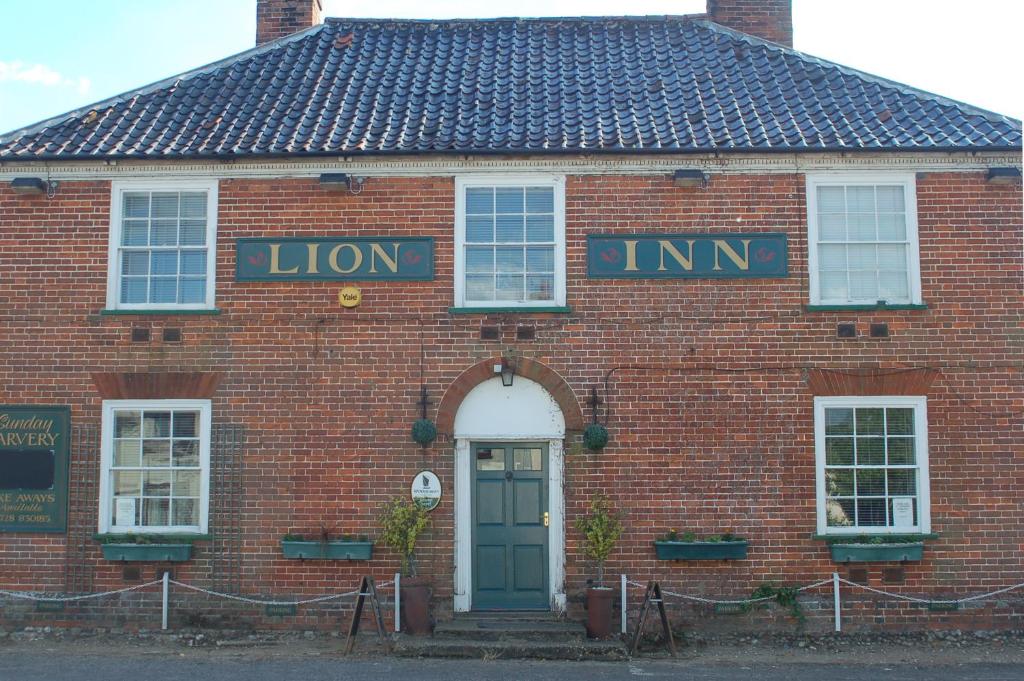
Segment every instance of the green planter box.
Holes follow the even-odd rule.
[[[373,543],[356,541],[330,541],[326,542],[314,541],[289,541],[281,540],[281,546],[284,557],[290,559],[357,560],[369,560],[372,556]]]
[[[831,556],[833,561],[838,563],[861,562],[891,562],[918,561],[922,560],[924,545],[922,541],[896,544],[882,544],[834,543],[830,545]]]
[[[189,543],[159,544],[126,544],[108,543],[102,545],[102,553],[105,560],[135,562],[183,562],[190,559],[193,546]]]
[[[654,541],[658,560],[737,560],[747,558],[748,542],[744,541],[708,542]]]

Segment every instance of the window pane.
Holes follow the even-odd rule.
[[[178,281],[176,277],[154,277],[151,281],[151,293],[149,302],[158,303],[176,303],[178,298],[177,295],[177,285]]]
[[[112,475],[112,482],[113,494],[116,496],[140,496],[141,473],[138,471],[115,471]]]
[[[495,256],[496,272],[521,273],[524,269],[524,249],[520,247],[500,247],[496,249]]]
[[[504,448],[479,448],[476,454],[476,465],[478,471],[502,471],[506,468],[504,459],[505,453]]]
[[[886,211],[901,212],[905,211],[904,196],[904,188],[898,184],[894,186],[880,186],[876,187],[877,204],[877,210],[881,212]]]
[[[524,275],[498,274],[496,278],[495,299],[506,301],[522,301],[524,294]]]
[[[858,466],[869,465],[884,465],[885,461],[885,439],[878,437],[858,437],[856,443],[856,462]]]
[[[826,494],[831,497],[842,496],[852,496],[854,493],[854,469],[831,469],[826,471]]]
[[[901,271],[899,272],[879,272],[879,279],[878,296],[880,300],[893,301],[907,300],[909,298],[908,279],[907,272]]]
[[[875,188],[872,186],[846,186],[847,212],[874,213],[876,209],[875,204]]]
[[[900,214],[878,214],[878,239],[881,241],[905,241],[906,237],[906,223],[904,215]]]
[[[489,273],[493,271],[494,267],[494,249],[491,247],[468,247],[466,250],[466,271],[472,273]]]
[[[180,205],[181,217],[202,218],[206,217],[207,196],[205,192],[182,192],[180,196]]]
[[[826,422],[825,431],[827,435],[852,435],[854,432],[853,408],[825,408],[825,415]]]
[[[205,221],[183,220],[180,226],[180,245],[189,246],[201,246],[206,244],[206,228],[207,226]]]
[[[143,495],[161,497],[170,496],[171,476],[170,471],[143,471]]]
[[[140,414],[136,411],[119,411],[115,413],[115,437],[119,438],[126,437],[138,437],[140,434]]]
[[[180,298],[178,302],[183,303],[204,303],[206,294],[206,278],[189,278],[180,281]]]
[[[513,470],[532,471],[538,471],[542,470],[542,465],[541,458],[542,450],[538,448],[513,448]]]
[[[846,271],[825,271],[820,273],[820,281],[821,297],[826,300],[831,300],[836,299],[845,300],[849,298],[848,285],[848,276]]]
[[[916,494],[916,470],[910,469],[887,470],[888,482],[888,496],[910,496]]]
[[[144,193],[126,192],[123,196],[123,209],[124,217],[129,218],[146,218],[149,214],[149,193]]]
[[[874,241],[876,238],[876,218],[874,213],[851,213],[847,215],[848,239],[852,241]]]
[[[204,249],[203,251],[182,251],[180,255],[180,270],[182,274],[191,275],[206,275],[206,258],[207,254]]]
[[[199,525],[199,507],[197,499],[181,498],[176,498],[172,500],[173,504],[173,524],[177,526],[189,525],[194,526]]]
[[[173,436],[189,438],[197,436],[197,432],[198,412],[178,411],[173,413]]]
[[[846,213],[845,190],[843,187],[818,187],[817,193],[818,203],[818,209],[819,213]]]
[[[847,249],[848,266],[850,270],[868,270],[873,272],[876,267],[876,246],[872,245],[849,245]]]
[[[467,275],[466,280],[466,296],[467,300],[480,301],[487,301],[494,300],[494,282],[493,275],[488,274],[486,275]]]
[[[878,285],[876,272],[872,269],[867,271],[854,270],[849,273],[850,290],[849,293],[850,299],[857,300],[862,300],[875,301],[879,299],[878,290]]]
[[[529,242],[550,242],[554,241],[554,220],[553,216],[541,216],[531,215],[526,217],[526,240]]]
[[[857,504],[857,525],[862,526],[886,526],[886,499],[858,499]]]
[[[142,465],[153,467],[165,467],[170,465],[170,442],[161,440],[144,440],[142,447]]]
[[[885,493],[885,473],[884,469],[856,469],[856,492],[858,496],[883,496]]]
[[[914,435],[914,410],[911,408],[888,408],[886,411],[886,424],[887,432],[891,435]]]
[[[819,215],[819,240],[824,241],[844,241],[846,238],[846,221],[845,214],[837,214],[828,213]]]
[[[819,248],[819,267],[823,270],[842,270],[845,282],[845,271],[847,268],[847,246],[843,245],[821,245]]]
[[[466,242],[477,243],[493,242],[494,238],[494,221],[492,216],[467,216],[466,221]]]
[[[145,246],[149,245],[149,225],[148,221],[131,220],[125,220],[122,237],[122,245],[127,246]]]
[[[176,192],[154,192],[152,195],[152,218],[177,218],[179,214],[178,210],[179,202],[179,194]]]
[[[554,247],[532,247],[526,249],[526,266],[527,272],[554,272]]]
[[[826,465],[854,465],[854,452],[853,439],[849,437],[826,437]]]
[[[173,465],[177,467],[191,467],[199,466],[199,442],[196,440],[180,440],[173,443]]]
[[[527,294],[527,299],[533,301],[554,300],[554,278],[553,274],[538,275],[531,274],[526,276]]]
[[[518,242],[520,243],[524,241],[524,217],[521,215],[497,215],[495,223],[495,241],[500,242]]]
[[[907,266],[907,262],[906,258],[907,248],[905,245],[894,245],[882,244],[877,247],[877,261],[879,269],[892,271],[897,270],[906,270]]]
[[[139,524],[140,503],[137,490],[133,495],[127,496],[113,496],[110,520],[111,525],[118,525],[117,510],[119,500],[124,499],[130,499],[135,512],[127,518],[122,518],[122,525],[126,525],[135,526]],[[127,523],[123,522],[127,520]]]
[[[493,188],[466,188],[466,214],[480,214],[489,215],[494,212],[494,192]]]
[[[524,211],[524,189],[520,187],[499,187],[495,189],[495,212],[498,214],[522,214]]]
[[[148,438],[164,438],[170,436],[171,413],[159,411],[148,411],[144,413],[143,422],[143,427],[142,436]]]
[[[147,498],[143,500],[143,507],[142,512],[143,520],[142,524],[146,526],[167,526],[169,517],[169,504],[170,500],[166,498],[162,499]]]
[[[855,519],[855,501],[852,499],[829,499],[826,503],[826,510],[827,524],[834,527],[853,526]]]
[[[151,266],[152,274],[157,275],[176,275],[178,272],[178,251],[154,251],[151,255]]]
[[[147,302],[148,282],[147,278],[137,277],[123,277],[121,283],[121,303],[143,303]]]
[[[125,275],[147,275],[149,272],[149,254],[144,251],[126,251],[122,253],[122,273]]]
[[[530,187],[526,189],[526,212],[533,213],[554,213],[554,189],[551,187]]]
[[[858,408],[856,411],[856,433],[859,435],[875,434],[880,435],[884,433],[883,426],[884,419],[882,408]]]
[[[150,235],[151,239],[150,244],[156,246],[170,246],[177,245],[178,241],[177,235],[178,227],[177,220],[153,220],[151,224],[151,231]]]
[[[200,471],[175,471],[173,474],[173,495],[178,496],[186,496],[197,497],[200,492]]]
[[[115,440],[114,445],[114,458],[113,465],[116,467],[136,467],[140,465],[141,448],[141,444],[139,440]]]
[[[910,437],[890,437],[887,439],[888,465],[912,465],[916,463],[915,454],[914,439]]]

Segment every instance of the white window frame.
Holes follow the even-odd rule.
[[[565,175],[529,174],[503,175],[485,175],[455,176],[455,237],[454,260],[454,298],[456,307],[477,308],[523,308],[563,307],[566,303],[565,197]],[[466,301],[465,296],[465,258],[466,238],[465,199],[466,189],[472,187],[496,187],[501,186],[551,186],[554,190],[554,301]]]
[[[816,456],[816,495],[817,529],[819,535],[930,534],[930,489],[928,443],[927,398],[923,396],[852,396],[848,397],[814,397],[815,452]],[[862,408],[866,407],[887,408],[914,408],[915,444],[915,457],[918,469],[917,489],[918,505],[918,525],[909,527],[864,526],[848,527],[828,526],[826,510],[825,467],[826,459],[825,436],[825,408]]]
[[[216,296],[216,276],[218,183],[216,179],[162,179],[158,180],[124,180],[111,182],[111,201],[108,255],[108,276],[106,308],[112,310],[179,310],[214,309]],[[123,225],[123,193],[139,191],[153,192],[168,191],[207,191],[207,259],[206,294],[204,303],[121,303],[121,264],[119,256]]]
[[[817,189],[826,186],[870,186],[882,184],[903,186],[904,194],[907,243],[907,266],[909,301],[886,301],[894,305],[922,304],[920,269],[919,240],[916,189],[916,175],[912,173],[877,172],[873,173],[840,172],[808,173],[806,177],[806,195],[808,234],[809,296],[811,305],[875,305],[879,301],[855,300],[821,299],[818,262],[818,243],[819,239]]]
[[[211,401],[207,399],[194,400],[184,399],[152,400],[104,400],[102,406],[102,429],[98,532],[103,533],[130,534],[176,534],[185,535],[206,534],[208,530],[211,427]],[[111,479],[110,470],[113,458],[114,422],[115,410],[199,410],[200,476],[199,526],[116,526],[111,519]]]

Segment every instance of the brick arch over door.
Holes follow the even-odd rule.
[[[528,358],[516,358],[514,362],[516,375],[531,379],[545,388],[557,402],[563,414],[567,431],[581,431],[584,427],[584,417],[583,412],[573,390],[559,374],[544,364]],[[454,429],[455,416],[462,401],[471,390],[479,384],[494,377],[494,365],[501,362],[501,358],[493,358],[481,362],[467,369],[454,380],[444,394],[438,408],[437,427],[440,432],[451,434]]]

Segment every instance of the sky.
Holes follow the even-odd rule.
[[[0,134],[10,131],[226,57],[254,46],[256,0],[0,0]],[[1020,80],[1021,30],[1024,20],[1023,0],[793,0],[795,48],[800,51],[1019,119],[1024,118],[1024,86]],[[376,0],[370,3],[355,3],[350,0],[324,0],[324,16],[420,18],[605,15],[622,14],[622,2],[610,0],[495,0],[470,5],[462,0]],[[632,0],[628,6],[629,14],[682,14],[704,12],[705,0]]]

